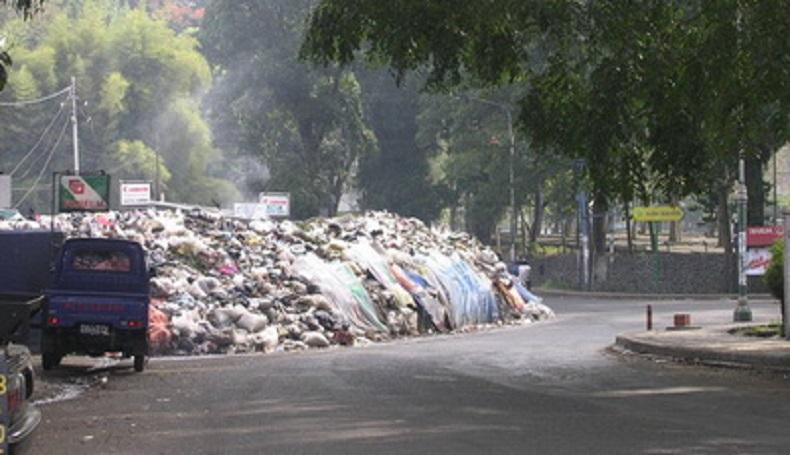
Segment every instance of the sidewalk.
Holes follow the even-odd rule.
[[[719,326],[711,326],[695,330],[671,331],[658,330],[626,333],[616,337],[615,346],[632,352],[670,357],[682,360],[713,365],[723,365],[749,367],[790,372],[790,341],[781,339],[770,339],[733,335],[728,332],[733,329],[745,327],[744,323]]]
[[[628,293],[600,291],[581,291],[536,287],[531,291],[540,296],[564,297],[579,298],[602,298],[616,300],[689,300],[708,301],[728,299],[735,300],[738,298],[738,294],[680,294],[676,293],[658,294]],[[749,294],[749,299],[759,301],[772,301],[777,300],[769,294]]]

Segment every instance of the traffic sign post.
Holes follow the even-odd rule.
[[[684,218],[685,212],[681,207],[673,206],[651,206],[649,207],[635,207],[632,212],[632,217],[634,221],[645,222],[650,222],[651,238],[651,247],[655,256],[655,268],[654,275],[657,287],[661,280],[661,267],[660,258],[658,254],[658,222],[676,222],[680,221]]]

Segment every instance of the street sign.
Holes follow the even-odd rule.
[[[122,206],[127,206],[146,205],[151,202],[152,186],[151,182],[120,182],[120,202]]]
[[[259,202],[265,206],[267,216],[272,217],[288,217],[290,214],[290,193],[261,193],[259,197]]]
[[[11,176],[7,175],[0,175],[0,209],[8,208],[12,208],[12,183]]]
[[[634,221],[647,222],[674,222],[682,220],[685,214],[682,208],[675,206],[652,206],[650,207],[634,207],[632,213],[632,217]]]
[[[59,175],[59,212],[71,212],[78,211],[99,212],[109,210],[110,176],[105,174],[97,174],[93,175]]]
[[[746,243],[749,248],[769,246],[784,236],[784,226],[760,226],[758,227],[748,227],[746,234]]]
[[[8,431],[10,427],[10,414],[8,398],[8,391],[10,378],[9,375],[10,371],[6,360],[5,353],[0,348],[0,455],[7,455],[9,452]]]

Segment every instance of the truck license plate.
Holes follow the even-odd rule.
[[[80,327],[80,333],[85,335],[98,336],[109,336],[109,326],[105,325],[93,324],[82,324]]]

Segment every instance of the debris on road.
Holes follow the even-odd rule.
[[[161,354],[203,354],[306,349],[342,345],[366,344],[396,337],[460,330],[475,326],[505,322],[528,323],[553,317],[553,312],[536,297],[522,291],[516,278],[510,275],[495,253],[468,234],[431,229],[418,220],[381,212],[304,221],[239,220],[206,210],[143,210],[94,214],[57,215],[53,225],[70,237],[108,237],[134,240],[144,245],[157,274],[151,285],[152,305],[150,327],[151,346]],[[4,222],[0,229],[36,228],[31,221],[18,223]],[[48,229],[50,220],[42,216],[40,226]]]

